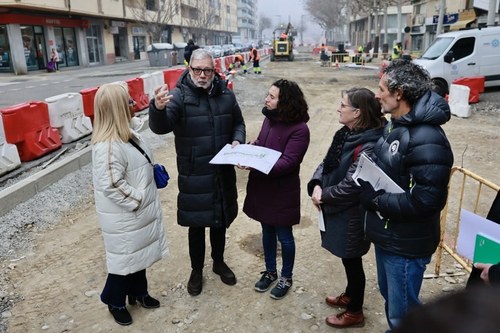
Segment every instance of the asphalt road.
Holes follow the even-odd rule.
[[[99,86],[106,83],[136,78],[144,74],[166,69],[163,67],[149,67],[149,60],[137,60],[139,61],[124,62],[106,66],[70,69],[63,69],[58,72],[50,73],[43,71],[30,72],[30,74],[19,76],[9,73],[0,73],[0,109],[25,102],[34,101],[44,101],[46,98],[66,93],[78,93],[84,89]]]

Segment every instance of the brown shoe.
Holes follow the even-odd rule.
[[[333,307],[341,307],[345,308],[350,303],[351,299],[349,296],[345,295],[345,293],[342,293],[341,295],[334,297],[336,296],[327,296],[325,300],[325,302],[329,305]]]
[[[356,312],[346,311],[340,313],[335,315],[328,316],[325,320],[326,324],[330,326],[338,328],[355,327],[359,327],[364,326],[364,316],[362,310]]]

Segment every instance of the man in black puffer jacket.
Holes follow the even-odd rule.
[[[377,263],[378,282],[381,293],[385,300],[386,318],[391,329],[397,326],[400,320],[410,308],[421,303],[418,298],[425,269],[437,247],[440,235],[440,213],[447,201],[447,187],[453,162],[453,154],[449,143],[441,126],[450,119],[449,106],[443,98],[431,91],[431,80],[427,71],[409,61],[403,60],[395,60],[386,68],[380,81],[377,95],[384,112],[391,114],[391,119],[374,149],[374,161],[383,171],[403,189],[405,193],[386,193],[382,190],[377,191],[367,182],[359,181],[364,190],[359,197],[365,209],[365,231],[367,238],[374,243]]]
[[[160,87],[155,90],[155,97],[150,101],[149,116],[150,129],[157,134],[174,133],[177,157],[178,181],[179,192],[177,202],[177,217],[179,225],[188,227],[189,249],[192,270],[188,285],[188,292],[194,296],[202,292],[202,272],[205,254],[205,227],[210,227],[211,256],[213,260],[213,272],[219,275],[224,283],[231,285],[236,284],[236,277],[224,261],[225,236],[226,230],[236,217],[238,212],[236,180],[236,174],[233,165],[213,165],[208,162],[227,144],[235,145],[245,142],[245,125],[240,108],[232,91],[226,87],[226,83],[215,71],[214,61],[209,52],[203,49],[197,49],[192,53],[189,68],[181,74],[175,88],[170,93],[165,87]]]

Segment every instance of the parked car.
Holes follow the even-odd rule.
[[[213,57],[216,58],[221,57],[222,55],[222,50],[220,46],[218,45],[205,45],[207,46],[203,46],[203,48],[210,52]]]
[[[240,53],[245,51],[243,50],[244,48],[242,44],[240,43],[235,43],[234,45],[235,51],[235,53]]]
[[[235,48],[233,44],[226,44],[222,45],[223,54],[224,56],[231,55],[235,54]]]

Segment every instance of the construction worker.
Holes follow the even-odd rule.
[[[402,43],[400,42],[398,42],[394,45],[393,50],[393,51],[391,55],[391,60],[398,59],[401,57],[402,51]]]
[[[286,32],[282,32],[280,37],[280,41],[283,41],[287,39],[287,34]]]
[[[235,68],[240,67],[243,69],[243,73],[246,74],[247,74],[247,67],[245,63],[243,55],[242,55],[239,53],[238,53],[234,55],[234,61],[229,66],[229,68],[226,74],[227,75],[232,74],[234,69]]]
[[[253,62],[253,70],[254,74],[261,74],[260,63],[259,65],[260,58],[260,54],[256,47],[254,45],[250,53],[250,60],[254,61]]]

